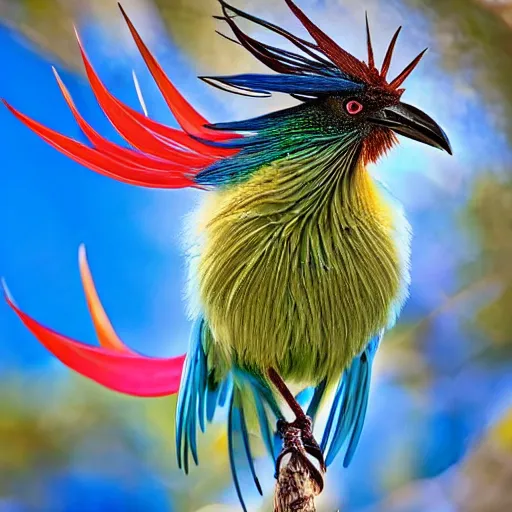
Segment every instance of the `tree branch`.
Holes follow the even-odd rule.
[[[321,451],[312,434],[312,422],[306,415],[276,371],[272,369],[268,372],[271,381],[297,417],[293,423],[287,423],[282,420],[278,422],[278,430],[283,440],[282,450],[276,461],[276,476],[277,480],[274,497],[274,512],[316,512],[315,499],[323,491],[323,476],[325,472],[325,467]],[[309,457],[310,455],[317,459],[320,464],[320,470],[315,466]]]

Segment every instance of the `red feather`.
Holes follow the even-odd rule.
[[[99,104],[112,124],[120,134],[135,150],[114,144],[94,130],[85,120],[76,107],[69,92],[56,72],[57,81],[62,93],[78,124],[92,144],[92,148],[46,127],[17,110],[4,101],[9,110],[20,120],[48,143],[77,162],[101,174],[130,184],[153,188],[174,188],[195,187],[194,176],[220,159],[234,155],[239,150],[215,147],[215,141],[239,138],[238,134],[217,132],[204,126],[208,121],[197,112],[192,107],[174,87],[142,41],[131,23],[127,20],[134,38],[166,100],[185,132],[159,124],[124,104],[111,95],[99,78],[89,60],[77,35],[78,42],[88,79]]]
[[[44,140],[57,149],[77,162],[103,175],[114,178],[126,183],[152,188],[182,188],[195,186],[192,176],[182,164],[169,163],[166,171],[152,167],[143,167],[134,163],[129,163],[120,159],[94,149],[48,128],[16,110],[4,100],[4,103],[11,112]]]
[[[155,168],[165,171],[174,163],[189,166],[201,167],[213,163],[216,159],[195,154],[191,152],[172,148],[167,151],[166,158],[159,158],[119,146],[109,141],[98,133],[86,122],[77,109],[69,92],[60,78],[56,70],[54,71],[57,81],[63,95],[78,124],[84,133],[97,150],[124,160],[126,163]],[[193,174],[193,168],[190,173]]]
[[[152,358],[139,355],[127,348],[118,338],[103,309],[92,280],[85,256],[85,249],[80,249],[80,267],[86,298],[96,331],[102,347],[96,347],[85,344],[64,336],[44,326],[25,313],[16,304],[5,288],[6,301],[33,335],[56,357],[68,367],[80,374],[114,391],[137,397],[156,397],[172,395],[178,392],[185,359],[185,355],[172,358]]]
[[[222,133],[204,127],[210,123],[195,110],[191,106],[179,92],[169,79],[157,61],[143,41],[133,24],[120,4],[119,5],[120,9],[139,51],[173,114],[184,131],[192,135],[209,140],[217,141],[232,139],[238,135]]]
[[[342,70],[351,75],[363,81],[368,82],[373,78],[367,65],[342,48],[331,38],[309,19],[303,11],[291,0],[285,0],[288,6],[310,34],[316,42],[321,51],[335,64]]]
[[[187,133],[161,125],[153,121],[136,111],[125,105],[114,97],[100,80],[91,63],[77,35],[79,47],[88,79],[98,102],[106,115],[123,138],[132,145],[141,151],[159,157],[172,159],[177,149],[188,150],[216,159],[236,153],[236,151],[213,147],[202,143],[189,136]],[[228,134],[232,139],[234,135]]]

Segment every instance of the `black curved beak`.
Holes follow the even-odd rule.
[[[422,111],[411,105],[400,103],[394,106],[385,108],[371,117],[370,119],[375,125],[387,127],[399,134],[445,151],[452,155],[452,149],[448,137],[440,126],[429,116]]]

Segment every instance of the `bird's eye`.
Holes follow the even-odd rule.
[[[350,115],[355,115],[360,113],[363,109],[363,105],[359,102],[356,100],[351,100],[346,103],[345,107],[347,111]]]

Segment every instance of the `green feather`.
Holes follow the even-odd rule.
[[[305,385],[337,381],[352,359],[364,349],[369,339],[386,327],[393,304],[400,291],[403,266],[394,237],[393,211],[360,161],[360,145],[353,134],[334,142],[320,143],[264,166],[245,181],[211,193],[196,217],[196,233],[200,239],[199,257],[193,272],[203,310],[214,338],[210,348],[215,357],[262,377],[270,366],[276,368],[284,378]]]

